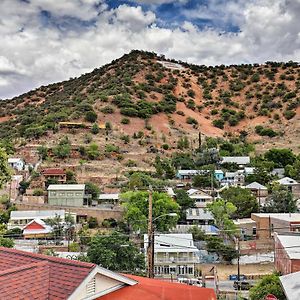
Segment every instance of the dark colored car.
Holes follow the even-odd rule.
[[[243,281],[234,281],[234,282],[233,286],[235,290],[248,290],[253,286],[249,283],[251,282]]]

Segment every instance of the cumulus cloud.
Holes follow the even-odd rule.
[[[193,63],[213,65],[219,64],[263,62],[269,60],[300,60],[300,37],[299,28],[300,0],[230,0],[226,1],[216,0],[209,1],[214,6],[207,6],[205,10],[199,11],[200,7],[196,7],[194,11],[184,11],[187,17],[185,21],[179,21],[177,27],[163,27],[156,12],[139,5],[121,5],[111,9],[104,0],[68,0],[64,1],[46,0],[1,0],[0,5],[0,34],[1,38],[0,59],[0,98],[10,97],[48,83],[67,79],[92,70],[134,49],[142,49],[164,54],[168,57]],[[239,28],[239,32],[225,32],[217,27],[199,29],[194,21],[199,15],[222,22],[231,21]],[[169,0],[145,1],[153,4],[165,3]],[[65,20],[69,20],[68,26],[60,27]]]

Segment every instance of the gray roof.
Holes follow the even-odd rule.
[[[204,174],[210,172],[207,170],[179,170],[176,172],[180,175],[183,175],[188,176],[193,175]]]
[[[281,235],[277,234],[277,238],[280,242],[290,259],[295,259],[299,260],[300,258],[300,253],[299,251],[295,251],[295,249],[299,249],[300,241],[300,236],[298,235]]]
[[[257,182],[253,182],[245,186],[245,188],[250,189],[265,190],[267,190],[267,187],[264,186]]]
[[[229,156],[227,157],[222,157],[221,164],[226,163],[235,163],[239,165],[245,165],[250,164],[250,157],[248,156],[232,156],[234,157]]]
[[[288,186],[297,185],[298,183],[297,181],[289,177],[285,177],[281,179],[280,179],[274,182],[280,183],[279,184]]]
[[[81,191],[85,189],[85,184],[53,184],[48,186],[48,191],[53,190],[53,191],[60,190],[66,190],[68,191],[73,190],[71,191],[79,190]]]
[[[191,208],[186,210],[186,219],[189,220],[214,220],[213,215],[209,211],[202,208]]]
[[[300,272],[297,272],[282,276],[279,277],[286,296],[288,300],[298,300],[300,296]]]
[[[119,194],[117,193],[113,193],[115,194],[100,194],[99,196],[99,200],[118,200],[119,198]]]
[[[63,218],[64,218],[65,214],[65,210],[35,210],[33,211],[12,211],[10,217],[11,220],[18,219],[37,219],[35,218],[42,219],[54,217],[57,215]]]

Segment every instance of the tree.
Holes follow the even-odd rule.
[[[285,174],[290,177],[296,180],[300,180],[300,162],[299,158],[291,165],[286,165],[285,170]]]
[[[92,111],[88,111],[85,116],[85,120],[92,123],[96,122],[97,118],[97,116],[96,112],[91,110]]]
[[[195,199],[190,198],[185,190],[179,189],[181,190],[176,190],[176,201],[180,206],[181,209],[180,214],[180,220],[182,220],[182,221],[186,219],[186,211],[187,209],[195,206]]]
[[[45,160],[48,156],[48,148],[46,146],[42,145],[40,146],[38,146],[37,149],[38,154],[40,159]]]
[[[121,199],[122,199],[125,210],[124,218],[131,226],[135,230],[140,230],[145,232],[147,227],[148,211],[148,206],[149,192],[136,191],[138,192],[128,192],[121,195]],[[153,192],[153,220],[159,216],[164,215],[170,213],[179,213],[179,205],[169,196],[165,193],[157,192]],[[161,231],[167,231],[176,225],[179,218],[179,216],[167,216],[167,215],[157,219],[154,223],[156,230]]]
[[[97,228],[98,226],[98,221],[96,217],[90,217],[88,220],[88,224],[89,228]]]
[[[229,188],[223,191],[221,195],[223,199],[230,202],[237,207],[237,210],[232,215],[233,218],[246,218],[250,217],[252,212],[257,212],[258,210],[258,203],[256,197],[252,194],[250,190],[241,188],[242,187],[229,187]]]
[[[214,218],[216,226],[217,226],[220,231],[220,235],[224,237],[228,237],[230,238],[235,234],[237,230],[236,226],[232,220],[231,218],[234,213],[236,212],[237,208],[235,205],[222,199],[219,199],[212,203],[207,205],[208,210],[211,212]]]
[[[296,158],[295,154],[289,149],[271,149],[267,151],[264,156],[265,158],[266,159],[275,163],[275,167],[284,167],[288,165],[292,165],[295,162]]]
[[[96,184],[89,182],[85,182],[85,192],[88,194],[90,194],[93,200],[97,200],[100,193],[100,189]]]
[[[100,130],[98,124],[96,123],[94,123],[91,129],[91,132],[94,134],[98,134]]]
[[[255,167],[254,173],[247,176],[246,177],[245,179],[247,183],[257,182],[263,185],[265,185],[271,181],[272,180],[272,176],[265,167]]]
[[[62,138],[59,143],[55,148],[54,146],[53,151],[54,155],[58,157],[59,158],[65,158],[69,157],[71,150],[71,145],[67,137]]]
[[[161,160],[159,156],[156,156],[155,161],[155,163],[156,173],[158,177],[162,177],[167,179],[171,179],[174,178],[175,174],[175,172],[174,168],[169,160],[170,159],[164,158],[166,159]]]
[[[277,297],[278,300],[286,300],[286,298],[282,287],[280,283],[279,275],[277,274],[273,274],[271,275],[267,275],[262,278],[255,286],[250,289],[250,299],[253,300],[258,300],[265,299],[266,295],[271,294]]]
[[[100,153],[98,145],[94,143],[93,143],[89,145],[86,151],[86,153],[89,159],[93,160],[99,157]]]
[[[144,255],[140,253],[137,247],[130,241],[128,237],[117,232],[113,232],[111,235],[107,236],[101,235],[97,235],[92,238],[89,248],[87,252],[87,256],[90,262],[97,264],[103,267],[113,271],[133,273],[139,274],[144,271]]]
[[[286,187],[280,185],[277,185],[273,186],[272,192],[267,198],[264,207],[264,211],[270,213],[292,213],[296,211],[297,209],[297,202],[294,198],[292,192],[287,189]]]
[[[7,162],[7,156],[5,151],[1,148],[0,149],[0,190],[4,184],[5,183],[10,179],[11,174],[10,169]]]
[[[214,187],[217,187],[218,185],[216,181],[215,177],[212,178],[211,174],[200,175],[200,174],[193,177],[193,185],[194,187],[203,188],[210,187],[213,182],[213,184]]]
[[[9,248],[13,248],[14,247],[14,243],[13,239],[8,238],[0,237],[0,246]]]

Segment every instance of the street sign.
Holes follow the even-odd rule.
[[[265,300],[278,300],[277,297],[272,294],[269,294],[265,296]]]

